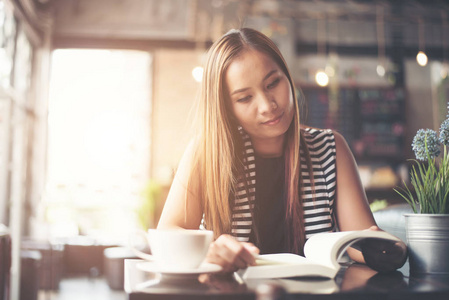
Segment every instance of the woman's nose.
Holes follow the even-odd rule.
[[[265,93],[261,95],[259,101],[259,110],[261,114],[274,111],[275,110],[278,108],[278,105],[274,97],[266,93]]]

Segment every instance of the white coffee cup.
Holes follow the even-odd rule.
[[[143,259],[155,262],[158,267],[170,270],[179,270],[194,269],[198,268],[205,259],[209,246],[213,240],[213,232],[208,230],[169,229],[150,229],[146,232],[140,231],[136,234],[143,235],[149,246],[152,255],[139,251],[131,242],[131,247],[137,256]]]

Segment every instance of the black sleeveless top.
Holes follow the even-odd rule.
[[[267,158],[259,157],[256,153],[255,157],[256,169],[256,190],[254,210],[254,220],[256,229],[251,232],[249,240],[259,248],[261,254],[288,252],[288,248],[286,235],[285,212],[286,203],[285,180],[285,166],[284,157]]]

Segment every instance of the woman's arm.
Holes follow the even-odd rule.
[[[157,228],[169,228],[178,227],[188,229],[198,229],[202,218],[203,213],[199,197],[199,179],[194,177],[190,178],[195,151],[193,142],[191,142],[187,148],[180,162],[174,178],[162,212]]]
[[[336,203],[336,211],[338,226],[341,231],[358,230],[381,230],[376,224],[368,203],[365,192],[360,179],[356,163],[352,154],[344,138],[338,133],[334,132],[337,156],[336,161],[337,176]],[[407,247],[402,241],[394,244],[367,240],[362,245],[362,249],[363,253],[353,248],[348,248],[348,253],[351,258],[358,262],[367,263],[372,268],[378,271],[385,272],[394,270],[402,266],[405,262],[407,255]]]
[[[334,131],[336,147],[336,180],[337,184],[336,193],[336,213],[338,225],[341,231],[360,230],[364,230],[376,225],[375,221],[370,209],[362,183],[360,178],[355,160],[344,138],[338,133]],[[361,252],[349,247],[348,253],[353,260],[360,262],[365,262]]]
[[[202,207],[198,196],[200,191],[200,183],[198,177],[192,177],[188,189],[187,186],[191,171],[194,154],[194,147],[192,142],[188,147],[181,160],[170,190],[157,228],[173,228],[198,229],[203,215]],[[240,268],[244,268],[255,263],[255,259],[252,253],[259,253],[258,249],[250,243],[243,243],[238,241],[230,235],[223,234],[212,243],[207,254],[206,261],[222,266],[224,273],[232,272]]]

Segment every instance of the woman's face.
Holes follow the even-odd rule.
[[[249,135],[255,144],[267,142],[282,142],[285,134],[292,121],[294,113],[294,101],[289,80],[278,65],[268,56],[261,52],[254,50],[247,50],[237,57],[229,66],[225,74],[225,80],[226,90],[232,111],[238,122]]]

